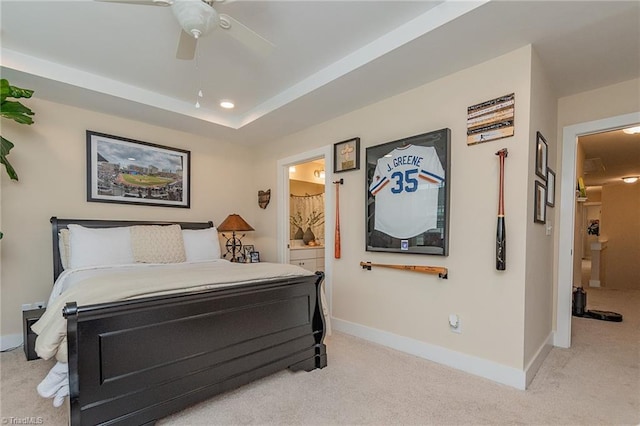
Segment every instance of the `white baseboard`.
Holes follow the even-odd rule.
[[[23,334],[13,334],[9,335],[4,335],[0,336],[0,351],[4,351],[10,349],[20,346],[22,346],[23,342]]]
[[[552,349],[554,340],[554,334],[555,333],[551,332],[536,353],[525,369],[526,377],[526,387],[528,387],[538,371],[542,364],[544,360]]]
[[[522,390],[526,389],[527,381],[527,372],[491,361],[462,353],[406,337],[332,317],[333,329],[348,334],[401,351],[478,376]],[[533,376],[538,368],[532,368]]]

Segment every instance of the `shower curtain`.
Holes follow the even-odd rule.
[[[316,240],[324,241],[324,217],[325,194],[299,196],[290,195],[290,239],[299,239],[303,237],[300,234],[305,232],[309,228],[314,235]]]

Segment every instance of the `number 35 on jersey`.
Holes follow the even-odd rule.
[[[438,191],[444,182],[445,173],[436,151],[434,147],[428,147],[412,145],[397,148],[378,160],[372,181],[369,190],[376,200],[375,209],[375,229],[397,238],[411,238],[437,226]]]

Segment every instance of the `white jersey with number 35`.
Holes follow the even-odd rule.
[[[408,145],[397,148],[378,160],[372,181],[369,190],[376,200],[375,207],[375,229],[397,238],[411,238],[437,226],[438,190],[444,181],[445,173],[436,151],[434,147]]]

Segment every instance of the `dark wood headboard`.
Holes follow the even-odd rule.
[[[59,230],[66,229],[69,224],[75,224],[90,228],[105,228],[129,226],[140,225],[171,225],[176,224],[180,225],[182,229],[203,229],[210,228],[214,226],[212,221],[206,222],[185,222],[151,221],[106,220],[76,219],[62,219],[55,217],[51,217],[50,221],[52,225],[53,249],[53,273],[54,283],[63,270],[59,249]]]

